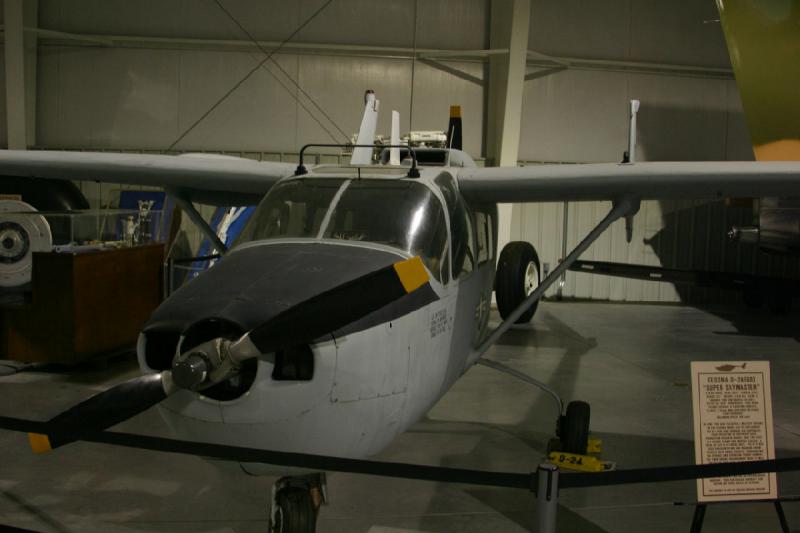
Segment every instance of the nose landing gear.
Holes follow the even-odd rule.
[[[270,533],[315,533],[316,525],[319,509],[323,503],[327,503],[327,491],[325,473],[304,476],[286,477],[280,479],[273,485],[270,518]]]

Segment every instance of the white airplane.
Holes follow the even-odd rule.
[[[611,224],[623,218],[629,232],[642,199],[800,195],[800,162],[715,162],[552,165],[480,169],[455,141],[446,149],[403,149],[384,158],[389,164],[372,164],[372,148],[355,148],[351,165],[304,166],[302,151],[300,165],[222,158],[35,151],[0,151],[0,176],[100,181],[163,186],[220,248],[224,249],[191,202],[231,205],[260,204],[238,240],[216,265],[165,299],[142,330],[137,349],[142,375],[97,395],[51,419],[47,435],[29,435],[34,451],[46,451],[122,421],[154,405],[181,439],[257,448],[355,458],[373,456],[419,419],[469,370],[513,323],[529,321],[544,290]],[[537,254],[530,243],[512,242],[503,249],[496,266],[497,202],[611,200],[610,212],[544,281],[539,278]],[[277,466],[272,472],[285,476],[273,491],[272,526],[274,531],[313,531],[324,488],[324,475],[299,477],[298,472]],[[562,445],[569,451],[585,451],[589,413],[585,402],[572,402],[559,423]],[[368,93],[358,144],[372,144],[378,107],[374,94]],[[503,322],[491,331],[487,325],[493,289]],[[403,154],[412,164],[396,164]],[[399,129],[393,126],[393,146]]]

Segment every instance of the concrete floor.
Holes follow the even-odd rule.
[[[800,456],[800,355],[796,315],[778,318],[761,311],[705,311],[690,307],[549,302],[542,304],[531,325],[508,332],[489,356],[545,381],[566,399],[584,399],[592,404],[592,432],[604,440],[605,456],[623,468],[685,464],[693,462],[689,360],[770,360],[772,364],[775,435],[778,457]],[[231,466],[219,467],[197,458],[78,443],[44,456],[30,454],[25,435],[0,431],[0,524],[33,530],[58,532],[227,531],[266,531],[267,497],[273,479],[247,476]],[[481,366],[470,370],[427,416],[381,454],[380,459],[457,467],[523,472],[533,470],[541,458],[555,420],[551,398],[506,375]],[[321,511],[318,532],[516,532],[535,530],[535,499],[524,491],[431,483],[332,473],[329,477],[331,504]],[[688,531],[694,507],[673,505],[696,500],[693,481],[562,491],[557,530],[585,532]],[[113,361],[108,368],[65,371],[41,369],[0,377],[0,414],[43,420],[97,390],[136,374],[132,360]],[[761,503],[712,506],[706,515],[705,532],[779,531],[773,507]],[[120,430],[158,434],[166,431],[158,415],[151,410],[119,426]],[[778,475],[781,496],[800,495],[800,474]],[[784,504],[790,525],[800,529],[800,503]]]

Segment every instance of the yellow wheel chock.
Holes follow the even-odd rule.
[[[603,461],[596,457],[589,455],[585,455],[570,453],[559,451],[552,451],[548,456],[551,462],[560,468],[585,472],[602,472],[616,469],[616,463],[608,461]],[[599,439],[590,438],[588,444],[587,453],[600,453],[602,448],[602,441]]]

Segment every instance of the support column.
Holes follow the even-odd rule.
[[[508,54],[491,55],[489,60],[488,109],[486,143],[486,158],[492,164],[498,166],[513,166],[517,164],[520,138],[522,105],[526,66],[531,9],[530,0],[492,0],[491,11],[490,47],[494,49],[508,48]],[[498,209],[498,252],[511,239],[512,204],[499,204]]]
[[[35,129],[36,117],[36,56],[37,38],[35,32],[25,32],[25,26],[36,27],[38,12],[38,2],[34,0],[4,0],[5,72],[8,149],[24,149],[36,143]]]

